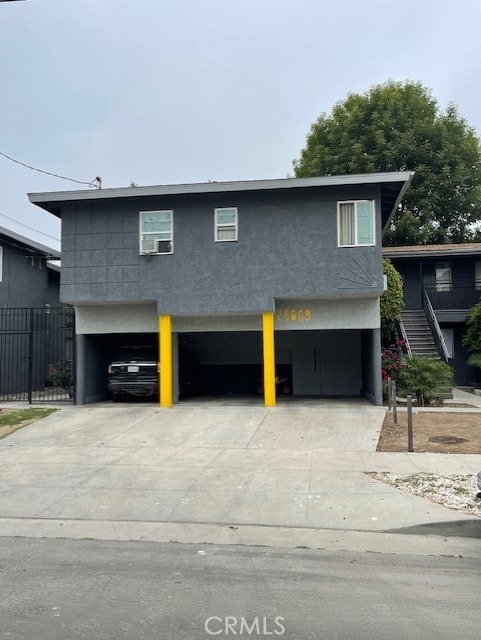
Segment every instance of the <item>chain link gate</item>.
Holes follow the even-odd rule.
[[[0,401],[55,402],[73,400],[75,387],[74,348],[74,310],[66,307],[47,307],[41,308],[20,308],[0,309]]]

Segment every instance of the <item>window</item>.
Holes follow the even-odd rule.
[[[140,254],[173,254],[173,210],[163,210],[161,211],[140,211]]]
[[[0,246],[0,282],[2,282],[3,278],[3,248],[4,247]]]
[[[230,207],[232,208],[219,208],[215,209],[215,242],[237,241],[237,208]]]
[[[338,246],[350,246],[375,245],[374,216],[374,201],[361,200],[360,201],[338,202]]]
[[[481,290],[481,261],[476,261],[475,264],[475,289],[477,290]]]
[[[435,273],[436,291],[443,292],[452,291],[452,281],[451,266],[449,262],[436,262],[435,269]]]

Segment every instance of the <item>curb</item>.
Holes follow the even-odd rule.
[[[307,528],[193,523],[168,523],[133,521],[113,521],[0,518],[0,537],[87,539],[120,541],[176,542],[180,543],[276,547],[314,549],[338,552],[381,553],[397,555],[463,557],[481,559],[481,546],[477,537],[469,537],[329,529],[311,529]]]

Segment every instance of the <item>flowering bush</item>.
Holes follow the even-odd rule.
[[[398,375],[406,366],[406,365],[402,357],[403,355],[404,340],[397,340],[395,344],[390,346],[388,349],[383,349],[382,354],[382,373],[383,381],[386,381],[390,379],[396,379]]]

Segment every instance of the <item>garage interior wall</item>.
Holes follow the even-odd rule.
[[[347,331],[276,331],[276,367],[291,363],[292,369],[293,394],[311,396],[360,396],[362,384],[361,357],[361,332],[357,330]]]
[[[105,400],[109,397],[106,384],[107,376],[107,369],[109,357],[109,347],[105,340],[106,336],[102,336],[83,335],[81,334],[76,336],[76,353],[77,363],[76,394],[75,403],[81,405]]]

